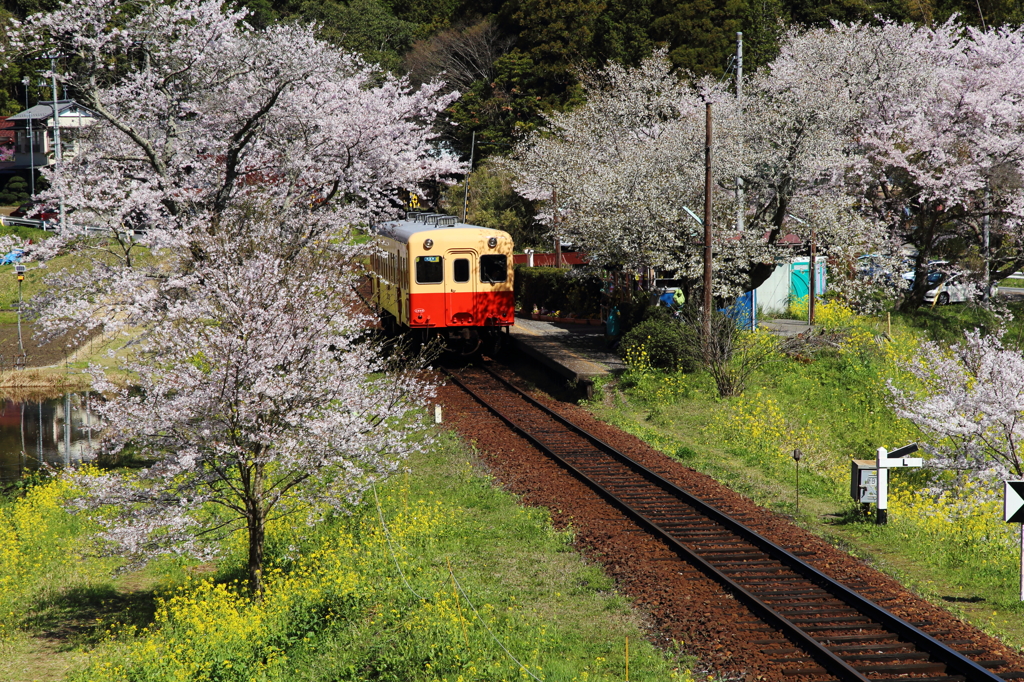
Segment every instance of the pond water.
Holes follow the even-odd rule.
[[[17,480],[25,473],[36,470],[44,463],[55,466],[64,466],[92,459],[99,442],[97,416],[91,408],[96,398],[80,394],[67,394],[59,398],[22,402],[10,400],[0,401],[0,483],[8,483]]]

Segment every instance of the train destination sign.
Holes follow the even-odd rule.
[[[1004,521],[1010,523],[1024,523],[1024,481],[1004,481]]]

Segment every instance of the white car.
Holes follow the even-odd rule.
[[[938,272],[932,272],[927,275],[927,282],[929,287],[925,294],[924,299],[925,304],[931,305],[935,304],[942,305],[958,302],[965,302],[972,299],[980,299],[981,291],[981,286],[977,283],[969,280],[965,273],[949,274]],[[989,296],[993,297],[998,294],[998,286],[993,285]]]

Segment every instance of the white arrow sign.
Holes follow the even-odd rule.
[[[1024,523],[1024,481],[1004,481],[1004,521],[1011,523]]]
[[[919,447],[915,442],[887,453],[884,448],[878,448],[877,465],[880,468],[890,468],[923,467],[923,459],[903,456],[918,451]]]

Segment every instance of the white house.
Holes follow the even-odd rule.
[[[78,150],[78,131],[97,122],[92,112],[73,100],[59,100],[55,101],[40,101],[34,106],[8,118],[8,123],[13,125],[15,135],[14,156],[13,160],[0,165],[0,170],[26,170],[54,164],[56,159],[55,148],[55,121],[59,122],[59,132],[62,157],[66,159],[74,156]]]

